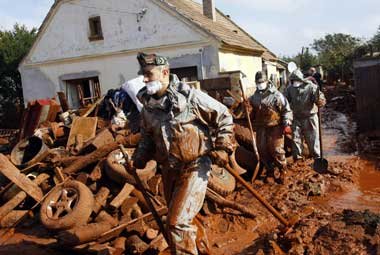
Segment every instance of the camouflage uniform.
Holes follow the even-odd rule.
[[[165,196],[169,210],[167,221],[167,225],[172,244],[172,254],[198,254],[195,241],[196,237],[197,227],[193,224],[193,220],[202,207],[206,192],[209,173],[211,166],[211,161],[208,155],[211,150],[217,149],[232,153],[235,145],[233,137],[233,119],[226,107],[203,92],[189,87],[186,83],[179,82],[177,77],[172,75],[170,84],[165,95],[160,98],[148,95],[145,88],[140,91],[138,96],[144,107],[142,111],[142,138],[136,151],[135,159],[146,161],[153,157],[160,165],[162,170]]]
[[[271,86],[263,91],[256,90],[253,96],[250,97],[250,102],[253,108],[251,116],[254,127],[256,131],[257,143],[259,155],[261,160],[268,169],[266,169],[272,173],[275,167],[282,169],[286,166],[286,162],[284,146],[284,139],[283,130],[285,126],[290,126],[292,122],[292,113],[289,104],[286,99],[277,89]]]
[[[290,79],[296,81],[300,81],[303,83],[298,87],[291,85],[286,89],[285,94],[289,102],[294,115],[294,119],[292,128],[293,130],[293,156],[296,160],[302,158],[303,146],[302,138],[304,135],[311,156],[315,158],[320,158],[320,152],[319,130],[318,117],[318,107],[322,107],[325,105],[326,101],[324,94],[320,91],[317,85],[308,80],[304,79],[303,75],[298,69],[291,74]]]

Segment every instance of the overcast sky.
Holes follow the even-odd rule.
[[[380,24],[380,0],[269,0],[215,0],[218,8],[228,15],[254,37],[275,53],[282,55],[291,55],[297,53],[302,46],[307,46],[312,43],[313,39],[321,37],[327,33],[332,33],[336,32],[349,33],[355,36],[366,39],[370,38],[376,31]],[[29,27],[39,27],[54,0],[0,0],[0,28],[11,28],[15,22],[26,25]]]

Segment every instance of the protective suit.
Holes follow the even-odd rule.
[[[290,79],[293,83],[285,90],[285,95],[290,104],[294,117],[292,129],[293,129],[293,156],[296,160],[302,158],[303,150],[303,145],[302,138],[304,137],[312,157],[316,158],[320,158],[320,150],[318,118],[318,108],[322,107],[327,103],[324,94],[319,89],[318,85],[313,84],[311,81],[306,80],[300,70],[296,70],[291,74]]]
[[[261,160],[267,169],[269,176],[273,174],[275,167],[282,171],[286,166],[286,162],[284,146],[284,128],[291,125],[292,121],[292,113],[288,101],[269,81],[266,89],[262,89],[258,88],[254,94],[249,100],[252,107],[252,111],[251,115],[253,126],[256,132],[258,150]]]
[[[206,192],[208,179],[211,166],[211,161],[208,155],[211,150],[220,149],[232,154],[235,145],[233,134],[233,119],[226,107],[214,99],[199,90],[191,88],[185,83],[180,82],[176,76],[171,75],[171,80],[166,94],[160,98],[148,94],[145,87],[139,92],[138,97],[144,106],[142,113],[142,138],[136,151],[135,160],[149,161],[152,157],[161,165],[165,197],[169,209],[167,221],[167,226],[172,242],[172,254],[198,254],[195,241],[196,237],[197,227],[193,224],[193,220],[202,207]]]

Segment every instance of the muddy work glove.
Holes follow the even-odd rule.
[[[285,126],[283,130],[283,134],[288,135],[292,134],[292,128],[289,126]]]
[[[215,150],[210,153],[210,155],[212,158],[213,162],[217,165],[221,167],[223,167],[229,163],[229,156],[227,152],[223,150]]]

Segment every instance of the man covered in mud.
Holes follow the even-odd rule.
[[[320,157],[319,127],[318,120],[318,108],[322,107],[327,103],[324,94],[320,91],[319,86],[306,79],[305,79],[301,71],[297,68],[290,76],[291,85],[286,89],[285,94],[290,104],[294,117],[292,129],[293,131],[293,145],[292,147],[293,157],[295,161],[303,158],[303,136],[305,139],[309,150],[310,156],[315,159]]]
[[[286,162],[284,146],[284,134],[291,133],[292,113],[288,101],[275,87],[271,82],[267,80],[266,75],[260,71],[256,73],[255,80],[257,87],[257,89],[253,96],[251,96],[249,100],[252,107],[252,111],[251,116],[253,125],[256,131],[258,151],[262,162],[267,170],[267,177],[275,177],[275,180],[279,183],[283,183],[286,167]]]
[[[200,210],[203,204],[206,192],[211,163],[210,154],[218,165],[224,165],[228,163],[228,155],[232,153],[235,146],[233,135],[233,119],[226,107],[203,92],[189,87],[186,83],[180,82],[176,76],[170,74],[168,60],[155,54],[149,55],[139,52],[138,58],[146,85],[137,96],[144,106],[142,113],[142,138],[134,156],[134,167],[142,169],[150,159],[156,159],[162,171],[165,197],[168,207],[167,227],[171,241],[171,254],[198,254],[196,243],[196,237],[197,227],[193,224],[193,220]]]

